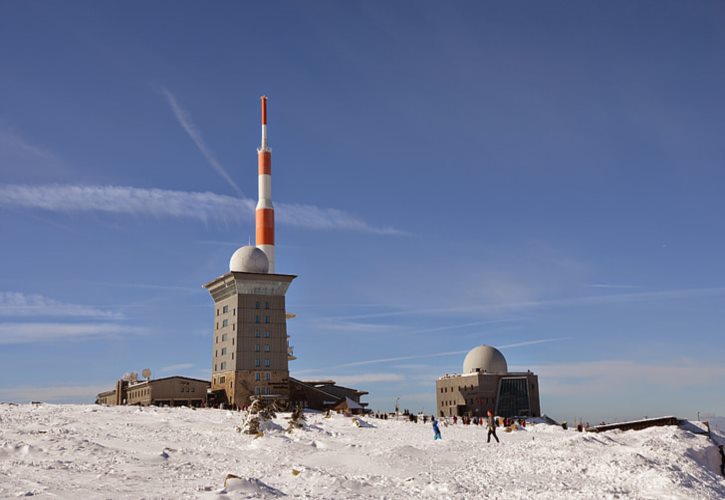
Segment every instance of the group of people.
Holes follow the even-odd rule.
[[[487,414],[486,423],[488,428],[487,443],[490,443],[491,437],[492,435],[498,444],[500,442],[496,434],[496,428],[498,423],[491,410],[487,410]],[[434,440],[442,439],[439,422],[435,417],[432,417],[432,423],[434,434]],[[482,418],[474,417],[474,425],[483,425],[484,419]],[[462,418],[465,425],[471,420],[467,421],[468,417],[463,416]],[[458,422],[455,415],[453,418],[454,423]]]

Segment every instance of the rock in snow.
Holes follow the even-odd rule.
[[[401,499],[440,498],[572,499],[581,498],[678,498],[725,499],[725,479],[720,474],[717,449],[709,438],[674,427],[659,427],[636,431],[587,434],[539,423],[514,433],[500,433],[501,444],[486,444],[486,427],[451,425],[443,428],[443,440],[434,441],[430,425],[406,421],[360,418],[357,426],[349,417],[306,414],[308,425],[289,434],[283,430],[290,414],[278,414],[275,428],[259,439],[234,431],[240,420],[239,413],[212,409],[162,408],[105,407],[86,405],[0,405],[0,499],[26,493],[41,497],[81,498],[284,498],[298,499],[381,498]]]

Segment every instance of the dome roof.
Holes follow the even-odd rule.
[[[269,262],[265,253],[260,249],[254,246],[242,246],[234,252],[230,260],[230,271],[237,272],[260,273],[267,273],[269,269]]]
[[[507,363],[502,353],[494,347],[486,345],[481,345],[472,349],[465,357],[463,365],[463,373],[465,374],[479,371],[490,373],[508,373]]]

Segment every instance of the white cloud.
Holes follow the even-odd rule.
[[[579,297],[567,297],[552,299],[534,300],[515,302],[507,302],[478,305],[459,306],[442,308],[414,309],[344,316],[332,318],[338,320],[351,320],[419,315],[433,315],[459,313],[466,313],[487,315],[508,313],[536,309],[559,307],[570,307],[606,304],[625,304],[635,302],[647,302],[697,297],[716,296],[725,294],[725,287],[666,290],[641,292],[611,293]]]
[[[0,323],[0,345],[7,344],[19,344],[45,341],[66,340],[80,340],[92,338],[96,339],[117,336],[136,335],[145,332],[141,328],[109,323]]]
[[[208,147],[204,141],[201,133],[194,123],[190,115],[178,102],[175,96],[165,88],[161,88],[163,93],[177,120],[180,125],[186,132],[208,162],[214,169],[233,189],[240,197],[243,196],[242,192],[212,151]]]
[[[338,365],[332,366],[331,369],[342,368],[347,368],[351,367],[393,362],[414,360],[435,358],[439,357],[458,356],[463,354],[467,354],[470,350],[458,350],[456,351],[448,351],[424,354],[373,359],[346,363]],[[569,339],[564,337],[557,338],[541,339],[520,342],[498,346],[501,349],[513,348],[546,343],[563,341]],[[322,369],[309,369],[304,372],[322,371]]]
[[[195,367],[195,365],[191,363],[177,363],[179,364],[174,364],[163,367],[159,369],[159,373],[165,373],[183,371],[187,371],[190,369]]]
[[[341,321],[326,318],[314,322],[315,328],[322,330],[341,332],[383,333],[386,333],[401,329],[401,325],[350,321]]]
[[[400,374],[394,373],[364,373],[360,374],[340,375],[335,376],[325,377],[333,380],[337,383],[342,385],[349,384],[351,385],[356,384],[370,383],[389,382],[401,381],[405,378]]]
[[[51,162],[58,162],[57,158],[50,152],[43,148],[29,143],[19,135],[9,130],[0,130],[0,153],[11,156],[23,157]]]
[[[591,284],[586,285],[591,288],[610,289],[632,289],[643,288],[637,285],[617,284],[600,283]]]
[[[63,303],[40,295],[32,294],[26,294],[19,292],[0,292],[0,316],[65,317],[81,317],[94,318],[117,319],[123,318],[122,314],[118,312],[105,310],[89,306]]]
[[[4,388],[0,388],[0,401],[15,402],[20,403],[33,401],[54,402],[67,402],[71,401],[82,402],[94,402],[98,393],[109,390],[113,387],[109,384],[109,386],[93,385],[51,386],[45,386],[37,387],[31,386]]]
[[[189,218],[204,221],[213,221],[246,223],[256,207],[256,202],[248,198],[239,198],[207,192],[192,192],[122,186],[76,185],[23,185],[7,184],[0,186],[0,206],[40,209],[57,212],[102,212],[128,215]],[[279,223],[313,229],[328,230],[347,230],[384,235],[400,235],[405,233],[394,228],[373,226],[359,218],[336,209],[327,209],[309,205],[289,204],[278,204],[276,213]]]
[[[524,367],[538,374],[542,385],[542,391],[552,395],[569,396],[617,395],[629,390],[648,389],[646,390],[663,389],[681,390],[690,387],[694,388],[706,385],[716,385],[725,378],[725,365],[708,363],[686,359],[678,359],[660,363],[637,362],[629,360],[610,360],[534,366]]]

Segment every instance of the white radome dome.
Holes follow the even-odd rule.
[[[269,269],[269,261],[265,253],[260,249],[254,246],[242,246],[234,252],[230,260],[230,271],[235,272],[260,273],[268,273]]]
[[[479,371],[489,373],[508,373],[507,363],[502,353],[497,349],[491,346],[485,345],[481,345],[472,349],[465,357],[463,365],[463,373],[465,374]]]

